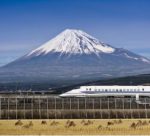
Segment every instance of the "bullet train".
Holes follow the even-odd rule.
[[[60,97],[101,97],[118,96],[127,96],[136,97],[136,100],[139,100],[139,97],[142,96],[146,96],[150,97],[150,86],[82,86],[76,89],[74,89],[65,93],[61,94]]]

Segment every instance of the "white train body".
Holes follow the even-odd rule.
[[[112,96],[135,96],[138,101],[140,95],[141,96],[150,96],[150,86],[81,86],[80,88],[76,89],[74,89],[65,93],[60,95],[60,97],[95,97]]]

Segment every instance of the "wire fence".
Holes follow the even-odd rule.
[[[0,99],[0,119],[65,119],[65,118],[69,119],[73,118],[77,119],[80,118],[84,119],[89,118],[93,119],[100,118],[150,118],[150,98],[140,98],[141,103],[137,103],[135,98],[103,98],[99,97],[95,98],[66,98],[52,97],[49,95],[24,95],[15,95],[17,96],[11,95],[7,95],[9,96],[1,96]]]

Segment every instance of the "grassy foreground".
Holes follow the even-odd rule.
[[[119,134],[125,135],[126,134],[131,135],[129,134],[140,135],[145,135],[143,134],[149,135],[150,133],[150,120],[142,119],[124,119],[120,120],[106,119],[92,119],[90,120],[74,119],[69,120],[65,119],[57,119],[55,120],[6,120],[0,120],[0,135],[4,134],[8,135],[12,134],[17,135],[35,135],[33,134],[40,135],[60,135],[58,134],[67,135],[86,135],[94,134],[96,135],[101,134],[105,135],[114,134],[120,135]]]

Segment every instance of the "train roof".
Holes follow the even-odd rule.
[[[106,86],[102,85],[102,86],[99,85],[95,85],[97,86],[80,86],[80,88],[145,88],[150,87],[150,86],[139,85],[133,86],[117,85],[113,85],[109,86],[104,85]]]

